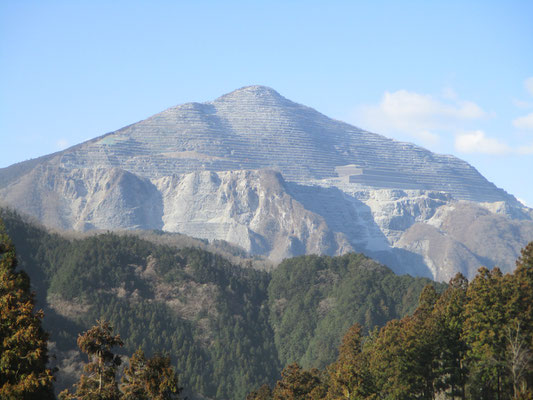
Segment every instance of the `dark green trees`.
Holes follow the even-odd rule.
[[[441,295],[429,284],[421,293],[418,306],[412,315],[390,321],[381,329],[363,338],[360,325],[353,325],[344,337],[337,361],[329,366],[326,378],[309,385],[311,376],[320,377],[320,373],[301,369],[296,365],[289,365],[274,389],[272,398],[375,400],[447,399],[490,400],[533,400],[533,242],[523,250],[514,273],[503,275],[497,267],[490,271],[483,266],[470,284],[460,273],[451,280],[447,289]],[[318,397],[310,397],[309,387],[320,388],[312,393]],[[284,396],[276,398],[276,390]],[[256,396],[250,399],[262,399]]]
[[[79,383],[75,385],[75,393],[71,394],[68,390],[63,391],[59,396],[61,400],[119,400],[123,399],[132,400],[178,400],[181,389],[178,385],[178,380],[174,369],[170,364],[170,358],[157,354],[151,358],[146,358],[142,350],[138,349],[129,360],[129,365],[125,368],[120,387],[117,381],[117,368],[121,363],[121,357],[113,353],[113,347],[123,347],[123,342],[119,335],[113,335],[113,329],[107,321],[99,320],[96,325],[78,337],[78,345],[81,351],[87,354],[90,362],[84,367],[84,373],[80,378]]]
[[[34,313],[34,296],[30,291],[29,277],[23,272],[15,271],[17,263],[15,250],[0,221],[0,399],[49,399],[53,398],[52,384],[53,378],[51,370],[46,367],[48,359],[47,350],[47,335],[40,326],[43,315],[41,311]]]

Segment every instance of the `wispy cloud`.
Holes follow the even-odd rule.
[[[517,118],[512,121],[514,127],[521,130],[533,130],[533,112],[524,116]]]
[[[507,144],[503,143],[497,139],[488,137],[482,129],[470,132],[466,132],[459,134],[455,137],[455,147],[457,151],[465,153],[477,153],[495,155],[502,155],[511,153],[513,151]]]
[[[461,100],[452,88],[446,88],[440,97],[403,90],[392,92],[385,92],[379,104],[360,107],[355,113],[359,124],[368,129],[387,134],[396,131],[418,139],[427,144],[434,144],[439,141],[439,131],[446,130],[452,130],[466,121],[474,121],[486,117],[487,113],[474,102]]]

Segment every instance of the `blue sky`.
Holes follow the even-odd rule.
[[[440,153],[453,154],[471,163],[490,180],[533,207],[533,1],[365,1],[270,1],[266,2],[204,1],[45,1],[3,0],[0,6],[0,167],[47,154],[145,118],[170,106],[191,101],[208,101],[237,88],[255,83],[270,86],[291,100],[308,105],[329,116],[396,139],[413,142]]]

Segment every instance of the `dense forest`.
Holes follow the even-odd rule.
[[[513,276],[483,269],[471,283],[459,276],[448,285],[436,284],[426,279],[395,275],[387,268],[359,254],[350,254],[340,257],[304,256],[286,260],[270,273],[256,269],[248,262],[239,263],[200,248],[174,246],[135,236],[107,233],[81,238],[68,238],[51,233],[8,210],[1,210],[0,217],[16,248],[19,267],[17,274],[28,292],[30,276],[38,308],[44,309],[44,317],[34,312],[35,339],[43,349],[39,354],[42,390],[50,395],[51,381],[46,380],[56,367],[55,393],[77,383],[82,369],[96,359],[88,353],[82,357],[78,350],[79,338],[104,321],[121,340],[115,354],[125,359],[132,354],[126,366],[118,366],[112,372],[124,376],[134,363],[159,365],[169,379],[169,387],[182,386],[188,398],[239,399],[280,399],[391,399],[434,398],[439,392],[456,398],[491,399],[525,398],[531,380],[533,251],[531,245],[524,253]],[[12,263],[15,253],[6,234],[2,234],[2,268]],[[45,331],[49,333],[52,367],[45,367],[48,358]],[[44,330],[36,326],[41,318]]]
[[[513,274],[503,275],[497,267],[491,271],[482,266],[471,283],[459,274],[452,280],[446,290],[440,294],[430,285],[426,286],[420,296],[417,308],[413,314],[387,322],[385,326],[367,334],[358,322],[349,328],[342,341],[336,361],[322,369],[304,369],[295,362],[284,368],[281,379],[272,387],[265,385],[247,395],[247,400],[316,399],[375,399],[398,400],[421,399],[431,400],[436,398],[493,400],[514,399],[533,399],[533,241],[524,249]]]

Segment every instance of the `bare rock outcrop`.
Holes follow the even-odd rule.
[[[512,196],[488,181],[471,165],[453,156],[436,154],[412,144],[398,142],[327,117],[312,109],[288,100],[272,89],[260,86],[249,86],[230,93],[210,102],[185,104],[170,108],[147,119],[57,153],[0,169],[0,202],[35,217],[48,226],[83,231],[94,229],[154,229],[181,233],[209,240],[220,239],[239,245],[250,253],[264,255],[276,261],[296,255],[313,253],[335,255],[351,251],[360,251],[388,265],[397,272],[428,276],[445,281],[459,270],[471,277],[480,265],[499,266],[506,270],[512,269],[520,248],[533,239],[533,210],[524,207]]]

